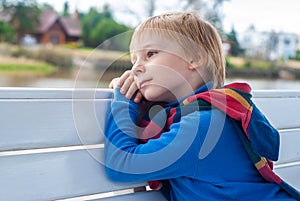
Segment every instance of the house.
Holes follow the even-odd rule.
[[[292,58],[296,57],[297,52],[298,48],[298,43],[299,43],[298,39],[298,35],[291,33],[282,33],[282,32],[278,34],[278,42],[276,51],[277,55],[284,59],[284,61],[289,60],[287,59]]]
[[[38,43],[45,44],[63,44],[73,42],[75,42],[79,40],[81,36],[81,29],[79,15],[77,11],[71,16],[69,17],[59,17],[56,13],[56,12],[51,9],[46,9],[41,13],[40,18],[40,24],[35,33],[33,33],[34,37],[36,38]]]
[[[28,37],[32,42],[33,38],[37,43],[44,44],[63,44],[73,42],[77,42],[81,37],[81,28],[79,14],[77,10],[72,16],[68,17],[60,17],[52,8],[48,8],[43,10],[39,18],[39,25],[35,29],[34,33],[26,33],[21,36],[17,36],[17,40],[24,41],[28,41]],[[0,20],[9,23],[14,24],[18,23],[12,21],[15,10],[14,8],[6,10],[2,10],[0,13]]]
[[[254,27],[250,26],[245,32],[239,34],[239,42],[242,49],[244,49],[245,55],[251,57],[256,57],[263,58],[271,60],[275,60],[282,59],[287,60],[288,58],[295,57],[297,52],[299,42],[298,35],[294,33],[278,32],[270,31],[272,32],[260,32],[256,31]]]

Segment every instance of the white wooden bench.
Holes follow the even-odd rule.
[[[45,89],[23,88],[0,88],[0,195],[0,200],[7,200],[11,201],[20,200],[24,201],[31,200],[123,200],[164,200],[163,196],[158,192],[137,191],[132,189],[143,189],[146,183],[116,183],[109,180],[105,174],[103,164],[103,131],[106,117],[109,110],[109,106],[112,95],[111,91],[107,89],[90,90],[86,89]],[[297,189],[300,189],[300,91],[254,91],[254,97],[257,104],[273,124],[281,131],[281,145],[280,158],[275,167],[276,172]]]

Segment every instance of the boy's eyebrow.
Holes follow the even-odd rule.
[[[155,43],[149,43],[144,45],[143,46],[142,44],[141,49],[145,49],[158,48],[162,46],[161,44]]]
[[[132,46],[135,48],[132,48],[136,50],[149,49],[154,49],[152,48],[158,49],[162,49],[160,50],[166,49],[163,41],[155,42],[150,42],[152,41],[144,43],[142,42],[143,43],[138,43],[137,41],[136,45]]]

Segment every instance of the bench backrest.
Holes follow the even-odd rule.
[[[121,183],[111,182],[105,175],[103,164],[103,133],[106,117],[109,111],[110,102],[112,97],[112,92],[107,89],[90,90],[86,89],[45,89],[23,88],[0,88],[0,120],[1,124],[0,157],[0,200],[60,200],[64,199],[77,200],[85,200],[106,197],[105,200],[162,200],[162,196],[157,192],[143,192],[133,193],[135,188],[143,187],[147,183]],[[295,187],[300,189],[300,179],[296,177],[300,171],[300,146],[296,146],[300,140],[300,121],[297,117],[300,110],[300,91],[255,91],[254,95],[256,103],[274,125],[281,131],[281,147],[280,158],[275,167],[278,173]],[[112,195],[127,194],[120,196],[111,198]]]

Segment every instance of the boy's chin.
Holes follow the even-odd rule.
[[[144,95],[144,98],[148,101],[152,102],[156,102],[159,101],[157,97],[149,95]]]
[[[143,92],[142,93],[144,98],[148,101],[154,102],[158,102],[162,101],[161,99],[162,97],[156,92],[157,93],[150,91],[145,90],[147,91]]]
[[[171,99],[167,97],[167,92],[165,92],[159,93],[158,89],[156,92],[151,91],[150,93],[150,91],[146,91],[143,93],[142,93],[144,98],[148,101],[153,102],[163,102],[167,103],[169,102],[173,102],[173,100],[171,100]]]

